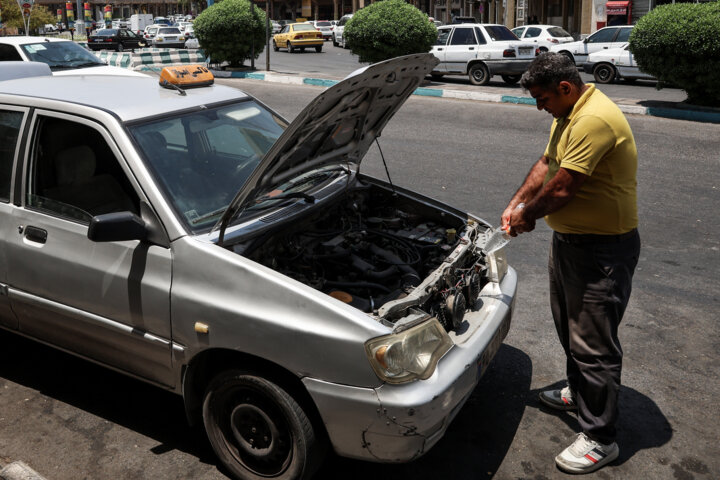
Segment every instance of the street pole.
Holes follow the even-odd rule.
[[[265,10],[266,16],[266,71],[270,71],[270,41],[271,31],[270,26],[271,24],[269,16],[270,11],[269,4],[270,0],[266,0],[266,12]]]
[[[255,68],[254,44],[254,35],[252,35],[251,44],[251,68],[254,72]],[[251,15],[254,25],[255,13],[255,5],[254,0],[251,0]]]

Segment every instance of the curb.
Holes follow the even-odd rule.
[[[693,107],[667,102],[666,106],[646,106],[630,103],[618,103],[618,106],[623,113],[637,115],[642,115],[707,123],[720,123],[720,108]],[[437,88],[419,87],[412,93],[415,95],[499,103],[508,103],[535,106],[536,102],[533,98],[525,96],[518,96]],[[299,85],[309,85],[330,87],[336,84],[341,80],[306,77],[278,74],[270,72],[265,73],[244,71],[238,72],[223,71],[210,69],[216,78],[237,78],[261,80],[277,83]]]
[[[24,463],[20,461],[16,461],[9,464],[0,470],[0,479],[5,480],[45,480],[45,478],[40,475]]]

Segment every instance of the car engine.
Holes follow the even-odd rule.
[[[390,322],[408,313],[409,308],[418,309],[437,318],[448,331],[458,327],[467,309],[474,309],[479,292],[486,281],[484,258],[471,245],[478,231],[488,228],[449,212],[442,211],[423,203],[376,188],[366,188],[353,191],[333,207],[294,224],[291,229],[275,230],[257,238],[244,249],[245,256],[367,313],[377,315],[384,304],[413,297],[413,301],[399,302],[403,306],[381,314],[383,319]]]

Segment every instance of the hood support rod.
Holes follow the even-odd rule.
[[[386,173],[387,177],[394,195],[396,195],[396,193],[394,185],[391,179],[387,165],[383,154],[379,144],[378,137],[376,137],[375,140],[376,144],[378,147],[381,157]]]

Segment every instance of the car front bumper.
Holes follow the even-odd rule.
[[[582,69],[585,73],[592,74],[594,69],[595,63],[585,63],[582,65]]]
[[[491,283],[485,286],[478,301],[483,304],[479,310],[467,313],[464,320],[468,328],[461,327],[461,333],[450,332],[455,345],[439,362],[435,372],[429,379],[397,385],[385,384],[373,389],[330,383],[306,377],[303,381],[318,409],[336,453],[342,456],[377,462],[406,462],[422,456],[442,437],[451,422],[475,388],[481,376],[499,348],[509,329],[517,286],[517,274],[511,267],[500,285]]]

